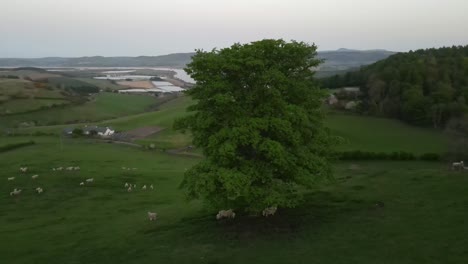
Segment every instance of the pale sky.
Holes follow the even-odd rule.
[[[224,0],[0,0],[0,57],[34,57],[57,56],[70,57],[99,55],[104,56],[123,56],[156,55],[180,52],[190,52],[197,48],[208,50],[230,46],[237,41],[243,43],[268,38],[292,39],[317,44],[320,50],[330,50],[339,48],[362,49],[385,49],[399,51],[414,49],[468,44],[468,0],[234,0],[230,1]]]

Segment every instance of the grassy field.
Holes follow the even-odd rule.
[[[35,87],[33,82],[25,80],[17,79],[0,79],[0,94],[8,98],[6,99],[11,99],[11,97],[24,98],[40,97],[55,98],[59,99],[64,97],[60,90],[54,89],[39,88]]]
[[[106,89],[115,90],[119,90],[125,88],[121,86],[120,85],[114,84],[111,81],[107,80],[102,80],[90,78],[74,78],[81,81],[98,87],[102,90],[108,90]]]
[[[356,150],[382,152],[405,151],[419,154],[431,152],[442,153],[446,152],[447,138],[439,131],[411,126],[396,120],[344,114],[329,114],[326,119],[326,124],[331,130],[333,134],[341,137],[345,140],[342,145],[338,146],[338,150]],[[185,108],[192,103],[190,98],[184,96],[171,101],[162,105],[158,111],[142,113],[104,121],[97,124],[114,126],[117,130],[122,131],[138,128],[145,126],[159,126],[166,129],[161,132],[136,142],[146,145],[154,144],[159,148],[180,148],[189,145],[191,140],[189,135],[172,130],[173,120],[186,114]],[[56,126],[32,128],[23,131],[35,131],[52,132],[59,133],[65,126]]]
[[[345,143],[338,148],[345,150],[355,150],[381,152],[405,151],[419,154],[431,152],[438,153],[446,152],[447,142],[447,138],[439,131],[411,126],[397,120],[364,116],[341,114],[332,114],[327,116],[326,123],[333,133],[345,139]]]
[[[55,124],[74,123],[99,121],[100,120],[116,118],[122,116],[130,115],[143,112],[157,103],[157,99],[154,97],[135,95],[127,95],[111,93],[101,93],[97,95],[90,101],[82,105],[63,108],[48,109],[23,115],[6,116],[0,117],[0,127],[10,127],[18,124],[22,122],[29,122],[34,121],[39,125]]]
[[[16,113],[20,113],[37,110],[46,107],[50,107],[54,105],[65,105],[70,104],[70,101],[57,99],[58,100],[44,99],[18,99],[14,100],[10,100],[4,103],[0,104],[0,112],[1,114],[5,113],[10,114]]]
[[[339,163],[335,165],[335,181],[327,183],[307,195],[305,204],[298,208],[279,211],[276,217],[255,219],[247,216],[239,217],[234,221],[216,222],[213,211],[205,209],[199,202],[187,202],[178,186],[185,169],[195,164],[198,160],[117,145],[78,140],[61,140],[57,138],[35,137],[36,145],[0,154],[3,182],[0,186],[0,255],[5,263],[334,263],[464,263],[468,257],[468,226],[463,223],[468,218],[466,188],[468,181],[467,173],[450,172],[445,164],[416,162]],[[143,191],[139,188],[128,194],[123,185],[126,181],[140,187],[144,184],[153,184],[156,189]],[[59,166],[81,166],[80,172],[55,172],[50,169]],[[0,138],[0,144],[28,141],[31,137]],[[159,221],[151,222],[146,219],[146,211],[156,211],[159,215]],[[21,188],[24,192],[18,197],[11,197],[7,194],[14,188]],[[83,187],[78,184],[91,176],[95,179],[94,183]],[[26,165],[31,170],[22,176],[17,169]],[[39,196],[33,189],[40,186],[45,192]],[[123,171],[122,166],[139,168],[135,171]],[[39,179],[31,180],[32,174],[39,174]],[[15,181],[7,181],[6,177],[16,176]]]

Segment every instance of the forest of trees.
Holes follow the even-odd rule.
[[[323,88],[337,88],[347,86],[360,86],[362,94],[359,111],[369,114],[397,118],[416,125],[431,126],[438,128],[443,127],[450,119],[459,117],[468,112],[468,45],[413,51],[406,53],[398,53],[386,59],[362,68],[356,72],[350,72],[340,76],[333,76],[321,80]]]

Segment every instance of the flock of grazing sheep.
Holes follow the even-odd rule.
[[[82,169],[78,166],[71,166],[69,167],[62,167],[52,168],[52,171],[79,171]],[[128,192],[131,192],[132,190],[138,188],[136,184],[125,183],[124,187],[126,187]],[[16,196],[21,195],[22,189],[14,188],[14,190],[10,192],[10,196]],[[157,218],[157,213],[152,212],[148,212],[148,217],[150,221],[155,221]],[[80,182],[79,186],[83,186],[86,184],[90,184],[94,182],[94,178],[87,178],[84,182]],[[45,191],[41,186],[34,189],[39,195]],[[148,188],[152,190],[154,189],[153,183],[147,187],[147,185],[143,185],[142,190],[147,190]],[[20,167],[19,171],[24,174],[28,172],[28,167]],[[130,168],[122,167],[123,170],[130,170],[134,171],[138,168]],[[32,181],[36,179],[40,176],[36,174],[31,176]],[[7,180],[10,181],[14,181],[17,177],[8,177]]]
[[[220,210],[216,216],[216,220],[220,220],[224,218],[233,219],[236,215],[232,208],[228,210]],[[277,206],[274,206],[266,208],[262,211],[262,215],[265,217],[271,216],[275,214],[277,210]],[[69,167],[62,167],[52,168],[53,171],[81,171],[80,167],[76,166],[71,166]],[[127,192],[131,192],[137,188],[137,185],[126,182],[124,186],[127,190]],[[157,217],[157,213],[148,211],[147,213],[149,221],[156,221]],[[94,178],[87,178],[84,182],[80,182],[79,186],[83,186],[86,184],[91,184],[94,182]],[[10,196],[16,196],[21,194],[22,190],[15,188],[11,193],[10,191]],[[154,190],[154,187],[152,183],[148,188],[147,184],[142,186],[141,190],[145,190],[149,189]],[[453,168],[461,167],[465,168],[462,161],[458,163],[453,163]],[[20,173],[28,173],[28,167],[20,167]],[[34,189],[39,195],[44,191],[41,186]],[[137,168],[132,168],[122,167],[122,170],[137,170]],[[32,181],[36,179],[40,176],[36,174],[31,176]],[[11,181],[15,180],[15,177],[10,177],[6,180]]]

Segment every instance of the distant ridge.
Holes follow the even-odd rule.
[[[158,56],[144,56],[132,57],[124,56],[114,57],[92,56],[73,58],[56,57],[34,58],[0,58],[0,67],[166,67],[183,68],[191,61],[191,57],[196,53],[176,53]],[[365,65],[371,64],[375,62],[386,58],[396,53],[391,51],[381,50],[354,50],[342,48],[334,51],[324,51],[318,52],[318,57],[325,60],[318,70],[328,72],[344,71]]]

